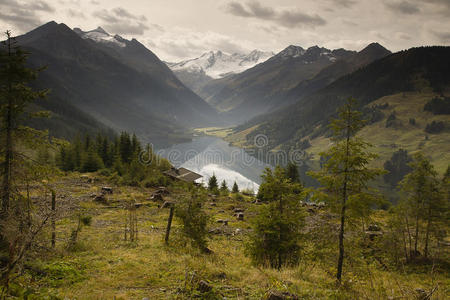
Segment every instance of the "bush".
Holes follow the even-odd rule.
[[[246,247],[247,253],[255,264],[276,268],[280,268],[286,265],[294,265],[298,262],[300,255],[300,251],[299,242],[301,237],[300,232],[303,225],[303,217],[298,190],[301,189],[301,185],[297,183],[292,183],[290,179],[286,176],[284,168],[277,167],[273,173],[270,169],[266,169],[263,176],[263,182],[260,187],[259,197],[268,202],[268,204],[263,205],[253,223],[253,232]]]
[[[387,128],[392,127],[395,125],[396,121],[397,120],[395,111],[391,113],[386,120],[386,121],[385,127]]]
[[[436,115],[438,115],[442,114],[446,115],[450,114],[450,98],[444,97],[446,98],[440,98],[436,97],[431,100],[425,104],[424,109],[424,111],[429,111]]]
[[[412,160],[412,159],[408,154],[406,150],[400,149],[398,151],[394,152],[392,156],[389,160],[384,163],[384,169],[389,172],[383,175],[383,177],[385,182],[390,184],[394,189],[397,185],[403,178],[407,174],[412,170],[409,164]]]
[[[426,125],[425,132],[432,134],[436,134],[441,132],[444,130],[445,126],[443,121],[434,121],[431,123]]]
[[[192,245],[198,248],[202,251],[207,251],[207,225],[209,218],[207,214],[203,211],[203,206],[207,199],[206,194],[201,188],[194,187],[191,192],[190,196],[182,198],[177,204],[175,214],[182,222],[182,232],[185,237],[190,240]]]

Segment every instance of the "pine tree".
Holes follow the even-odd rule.
[[[380,169],[372,169],[368,168],[368,163],[377,156],[366,149],[371,146],[360,138],[356,137],[356,133],[363,127],[365,123],[361,118],[361,113],[355,110],[357,101],[351,98],[339,109],[339,118],[332,121],[331,126],[334,133],[332,140],[335,144],[327,151],[320,154],[326,161],[319,172],[310,172],[309,174],[318,180],[323,187],[319,190],[326,193],[326,200],[338,211],[340,219],[339,240],[339,252],[336,277],[339,282],[341,282],[344,257],[344,238],[347,213],[347,209],[352,210],[361,210],[361,206],[366,208],[370,208],[371,202],[377,198],[372,194],[369,193],[367,183],[382,173]]]
[[[400,183],[402,191],[406,194],[405,204],[406,210],[414,223],[414,250],[409,249],[410,259],[419,255],[418,247],[421,233],[421,220],[425,222],[425,226],[424,257],[428,256],[430,233],[433,223],[438,221],[444,208],[445,203],[439,189],[440,185],[437,179],[437,173],[428,159],[422,153],[418,153],[414,155],[413,161],[409,164],[412,170]],[[410,233],[409,223],[407,229]]]
[[[292,181],[290,182],[295,182],[299,183],[300,181],[300,177],[298,169],[296,164],[289,162],[287,166],[286,167],[286,176]]]
[[[228,195],[229,191],[227,184],[225,180],[223,180],[220,187],[220,191],[222,195]]]
[[[214,193],[218,192],[218,182],[217,178],[214,173],[209,179],[208,184],[208,189],[209,191]]]
[[[232,188],[232,193],[236,194],[234,193],[239,193],[239,188],[236,182],[237,181],[235,181]]]
[[[203,208],[204,204],[206,201],[206,194],[199,188],[193,187],[190,196],[181,198],[175,209],[175,215],[182,221],[182,232],[184,236],[190,240],[192,245],[198,248],[202,251],[208,251],[207,244],[207,226],[209,218]]]
[[[3,42],[5,48],[0,50],[0,87],[1,141],[1,151],[2,165],[1,174],[2,178],[1,187],[2,215],[4,218],[8,211],[13,195],[15,188],[14,177],[17,169],[21,164],[20,160],[24,156],[18,155],[16,147],[18,136],[29,136],[31,130],[20,125],[23,118],[26,117],[26,109],[28,105],[37,99],[45,97],[47,91],[36,91],[27,85],[36,78],[39,70],[30,69],[26,66],[26,62],[28,54],[18,47],[15,40],[8,30],[6,33],[7,40]]]
[[[408,165],[412,160],[408,154],[406,150],[400,149],[398,151],[394,152],[390,160],[386,161],[384,164],[384,169],[388,171],[383,177],[385,182],[390,184],[393,188],[397,186],[398,182],[400,182],[406,174],[407,174],[411,171],[411,167]]]
[[[253,224],[253,233],[247,246],[247,251],[254,263],[280,269],[285,265],[292,265],[296,264],[299,258],[299,252],[300,230],[303,225],[303,217],[300,199],[304,197],[299,195],[298,191],[303,189],[299,183],[293,183],[287,176],[285,170],[278,166],[273,172],[268,167],[262,176],[263,180],[261,187],[264,186],[264,197],[268,202],[262,206]]]

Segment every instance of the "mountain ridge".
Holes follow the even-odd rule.
[[[155,55],[136,40],[126,41],[124,47],[115,47],[84,38],[64,24],[49,22],[17,38],[18,42],[30,52],[30,64],[34,66],[48,65],[47,69],[39,75],[37,85],[53,89],[50,97],[57,97],[65,99],[78,108],[107,126],[119,131],[124,130],[135,132],[146,140],[155,140],[164,139],[171,135],[176,135],[186,131],[186,128],[214,124],[219,119],[214,109],[181,83],[165,64],[160,61]],[[139,60],[144,62],[139,65]]]

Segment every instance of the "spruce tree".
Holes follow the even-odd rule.
[[[209,191],[214,193],[218,192],[218,182],[217,178],[214,173],[209,179],[208,184],[208,189]]]
[[[0,172],[2,178],[1,185],[2,216],[5,217],[8,211],[16,186],[17,177],[15,177],[19,167],[25,165],[20,161],[26,156],[18,153],[17,144],[20,135],[32,143],[31,136],[35,131],[21,125],[23,119],[27,117],[26,110],[27,106],[37,99],[45,97],[47,91],[37,91],[32,89],[28,84],[36,79],[37,75],[40,70],[31,69],[26,66],[26,62],[28,54],[19,47],[9,31],[6,32],[7,39],[0,48],[0,111],[1,123],[0,138],[1,142],[0,151],[2,163]],[[40,142],[46,141],[37,139],[33,142]]]
[[[437,173],[428,159],[422,153],[418,153],[413,156],[413,161],[409,164],[412,170],[400,183],[401,189],[406,194],[405,205],[405,211],[402,213],[407,213],[414,223],[413,233],[414,241],[414,249],[409,249],[410,258],[418,257],[419,251],[418,249],[419,245],[420,236],[422,232],[422,220],[425,224],[424,243],[424,256],[427,257],[429,252],[429,244],[430,234],[433,224],[442,220],[442,213],[445,208],[445,201],[440,189],[440,184],[437,178]],[[410,232],[410,228],[406,228]]]
[[[224,195],[228,195],[229,192],[227,184],[225,180],[223,180],[220,187],[220,192]]]
[[[287,177],[284,169],[278,166],[272,173],[271,169],[267,168],[262,176],[264,189],[264,197],[268,201],[260,209],[257,217],[253,223],[253,231],[247,246],[247,251],[254,263],[279,269],[286,265],[293,265],[297,263],[299,259],[301,229],[303,225],[303,215],[300,201],[304,195],[299,196],[298,190],[303,190],[299,183],[294,183]]]
[[[239,188],[236,182],[237,181],[235,181],[232,188],[232,193],[236,194],[234,193],[239,193]]]

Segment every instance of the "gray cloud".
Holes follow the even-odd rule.
[[[267,6],[264,6],[257,1],[252,1],[248,2],[244,5],[236,1],[230,1],[224,8],[225,12],[235,16],[273,21],[274,22],[285,27],[298,27],[307,26],[312,27],[325,25],[326,21],[318,15],[310,15],[299,10],[277,9],[277,10]]]
[[[0,3],[0,20],[2,20],[17,27],[20,30],[28,30],[37,26],[42,23],[40,18],[37,13],[43,12],[50,13],[54,12],[56,10],[46,2],[42,0],[36,0],[30,3],[28,2],[22,2],[15,0],[7,0]]]
[[[450,31],[448,32],[442,32],[432,31],[433,35],[440,41],[438,42],[446,43],[450,43]]]
[[[67,9],[67,14],[69,17],[76,18],[86,19],[86,18],[85,14],[81,11],[76,10],[72,9],[68,8],[70,9]]]
[[[345,8],[349,8],[355,5],[358,2],[355,0],[327,0],[327,2],[331,2],[333,5],[334,6],[342,7]]]
[[[93,16],[98,18],[104,21],[103,27],[107,30],[114,33],[118,34],[131,35],[143,35],[146,30],[151,28],[146,24],[147,18],[143,15],[135,15],[122,8],[118,7],[111,10],[101,9],[103,10],[98,10],[93,13]]]
[[[419,9],[418,4],[414,4],[410,2],[406,1],[394,2],[390,1],[388,2],[384,2],[384,4],[387,8],[396,13],[407,14],[416,14],[420,12],[420,7]]]

